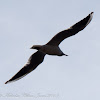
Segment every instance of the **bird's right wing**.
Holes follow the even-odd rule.
[[[74,35],[78,33],[78,32],[82,30],[89,24],[92,19],[93,15],[93,13],[92,11],[89,15],[82,20],[75,24],[69,28],[65,30],[60,32],[53,37],[47,44],[47,45],[51,45],[58,46],[64,39]]]
[[[43,62],[45,54],[43,52],[39,51],[38,51],[32,55],[31,56],[28,61],[26,65],[16,74],[9,80],[6,82],[4,83],[7,84],[9,82],[18,80],[19,79],[23,77],[35,69],[39,64]]]

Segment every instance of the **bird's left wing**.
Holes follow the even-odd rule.
[[[53,37],[47,44],[47,45],[51,45],[58,46],[64,39],[74,35],[78,33],[78,32],[82,30],[89,24],[92,19],[93,15],[93,12],[91,12],[88,16],[83,19],[75,24],[69,28],[65,30],[60,32]]]
[[[41,52],[42,51],[38,51],[32,55],[31,56],[28,61],[26,65],[16,74],[9,80],[6,82],[4,83],[7,84],[9,82],[18,80],[19,79],[23,77],[35,69],[38,65],[42,63],[44,59],[45,53]]]

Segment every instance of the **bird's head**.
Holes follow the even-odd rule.
[[[34,45],[29,49],[33,49],[40,50],[41,46],[42,45]]]

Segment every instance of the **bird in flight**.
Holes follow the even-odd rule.
[[[59,47],[59,44],[65,39],[76,34],[80,31],[84,29],[90,22],[91,21],[93,16],[93,12],[91,12],[88,16],[83,19],[75,24],[69,28],[60,32],[53,37],[49,42],[44,45],[34,45],[30,48],[32,49],[36,49],[38,51],[31,55],[31,56],[25,66],[16,74],[9,80],[6,82],[4,83],[6,84],[13,81],[17,80],[23,77],[35,69],[38,65],[42,63],[46,54],[50,55],[63,56],[63,55],[68,56],[68,55],[63,53]]]

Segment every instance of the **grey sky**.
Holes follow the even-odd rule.
[[[1,62],[0,64],[1,68],[0,73],[1,78],[0,85],[0,99],[5,100],[12,100],[15,98],[21,100],[25,100],[29,99],[36,100],[42,100],[40,99],[50,100],[100,100],[100,60],[99,62],[100,54],[100,35],[98,30],[100,25],[99,21],[100,15],[100,1],[98,0],[59,0],[0,0],[0,47],[1,45],[0,52],[0,58]],[[9,79],[17,72],[20,70],[27,61],[31,54],[32,54],[36,51],[28,49],[34,44],[44,44],[48,42],[55,34],[69,27],[82,19],[93,11],[94,13],[93,19],[91,22],[84,30],[78,33],[78,34],[63,41],[60,46],[63,52],[70,56],[66,57],[46,56],[43,63],[37,67],[37,69],[22,79],[13,83],[5,85],[4,83]],[[31,94],[34,97],[27,97]],[[10,97],[9,95],[14,95],[14,97]],[[16,94],[19,97],[15,97]]]

